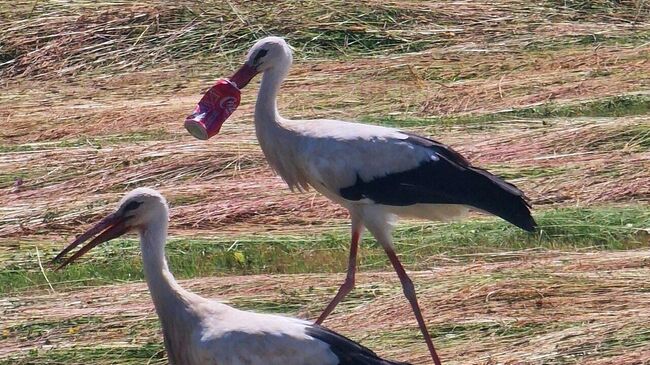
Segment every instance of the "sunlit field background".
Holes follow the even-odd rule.
[[[136,236],[106,243],[67,269],[54,273],[47,262],[67,243],[110,210],[124,193],[140,185],[157,188],[168,198],[172,210],[170,239],[167,249],[171,267],[185,288],[245,309],[314,319],[335,293],[344,276],[349,238],[347,213],[315,192],[293,193],[268,168],[254,135],[251,117],[259,79],[244,90],[240,109],[224,124],[221,134],[206,142],[194,139],[183,129],[183,120],[214,80],[231,75],[255,40],[267,35],[284,36],[294,48],[294,64],[278,100],[282,115],[292,118],[326,117],[400,127],[444,141],[480,165],[518,185],[531,199],[540,231],[529,235],[499,220],[477,214],[459,223],[401,221],[395,232],[397,251],[411,273],[429,326],[444,364],[643,364],[650,358],[650,3],[639,1],[312,1],[247,2],[87,1],[2,1],[0,16],[0,364],[167,364],[160,329],[144,282]],[[358,285],[325,324],[390,358],[422,364],[430,360],[412,313],[381,249],[367,236],[362,245]]]

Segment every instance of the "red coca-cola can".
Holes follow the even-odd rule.
[[[235,111],[239,104],[241,93],[238,87],[229,80],[225,79],[219,79],[204,95],[195,108],[192,114],[186,118],[184,124],[189,133],[195,137],[202,140],[206,140],[217,134],[226,119]]]

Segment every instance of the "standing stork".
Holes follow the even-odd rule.
[[[268,37],[258,41],[250,50],[243,65],[229,80],[242,90],[259,72],[263,74],[254,113],[256,135],[267,161],[292,190],[306,190],[311,187],[348,210],[351,218],[351,245],[346,278],[334,298],[315,322],[320,325],[355,285],[356,258],[360,238],[365,227],[383,247],[402,284],[404,293],[411,306],[435,364],[440,364],[418,304],[413,284],[396,255],[391,236],[395,216],[404,216],[445,221],[462,216],[470,209],[494,214],[527,231],[534,231],[536,226],[523,193],[513,185],[482,169],[473,166],[460,154],[442,143],[397,129],[335,120],[291,120],[283,118],[278,112],[276,99],[282,82],[286,76],[292,63],[292,50],[282,38]],[[202,114],[195,113],[192,120],[219,125],[224,122],[208,111]],[[197,136],[189,125],[188,130]]]
[[[401,365],[409,364],[383,360],[370,350],[347,338],[325,328],[302,320],[280,316],[241,311],[216,301],[206,299],[184,289],[176,282],[166,263],[164,250],[167,234],[169,211],[165,198],[155,190],[138,187],[122,199],[118,209],[79,237],[54,258],[55,262],[83,242],[98,234],[95,238],[60,265],[59,269],[75,260],[99,244],[120,236],[132,230],[138,230],[146,279],[152,299],[162,326],[165,346],[171,365]]]

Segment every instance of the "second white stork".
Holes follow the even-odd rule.
[[[406,216],[444,221],[460,217],[472,209],[496,215],[527,231],[533,231],[536,225],[524,195],[519,189],[485,170],[473,166],[460,154],[444,144],[399,129],[333,120],[289,120],[279,115],[276,99],[282,82],[288,73],[292,62],[292,51],[285,41],[278,37],[267,37],[257,42],[250,50],[243,65],[229,80],[241,90],[259,73],[263,74],[255,108],[254,118],[256,134],[267,161],[291,189],[306,190],[311,187],[347,209],[351,217],[352,238],[346,279],[333,299],[315,323],[322,323],[336,306],[355,285],[356,258],[360,238],[365,227],[383,247],[402,284],[404,293],[411,306],[435,364],[440,364],[420,310],[413,284],[396,255],[391,235],[395,216]],[[215,118],[215,113],[206,112],[194,118]]]
[[[92,240],[60,265],[59,269],[75,260],[99,244],[134,230],[139,232],[145,275],[151,296],[162,326],[165,348],[171,365],[409,365],[381,359],[375,353],[359,344],[323,327],[302,320],[280,316],[241,311],[217,301],[206,299],[184,289],[177,283],[169,269],[165,258],[164,247],[166,241],[169,212],[165,198],[155,190],[144,188],[134,190],[122,199],[117,210],[80,236],[55,257],[55,262],[80,244],[96,235]]]

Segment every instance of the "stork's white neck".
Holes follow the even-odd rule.
[[[187,306],[187,297],[193,295],[181,287],[176,281],[169,269],[166,261],[164,248],[167,235],[167,217],[163,216],[144,227],[140,231],[140,243],[143,263],[146,280],[156,309],[162,321],[167,317],[163,314],[173,311],[177,311]]]
[[[143,263],[146,279],[155,308],[161,323],[164,338],[164,342],[170,364],[184,364],[197,363],[190,360],[192,353],[189,349],[189,337],[194,327],[199,321],[199,316],[193,304],[197,304],[205,300],[199,296],[183,289],[176,281],[169,269],[166,261],[164,248],[167,235],[168,215],[165,213],[140,230],[140,241]]]
[[[289,60],[287,60],[264,71],[255,107],[255,120],[258,127],[260,123],[267,124],[277,124],[282,119],[277,108],[277,96],[281,85],[287,74],[291,64]]]
[[[288,73],[292,60],[290,52],[287,52],[286,57],[264,72],[255,108],[255,131],[262,150],[269,164],[283,179],[291,189],[307,190],[309,186],[307,177],[293,160],[286,157],[295,155],[296,143],[300,140],[289,127],[290,121],[281,117],[277,108],[277,96],[282,82]]]

